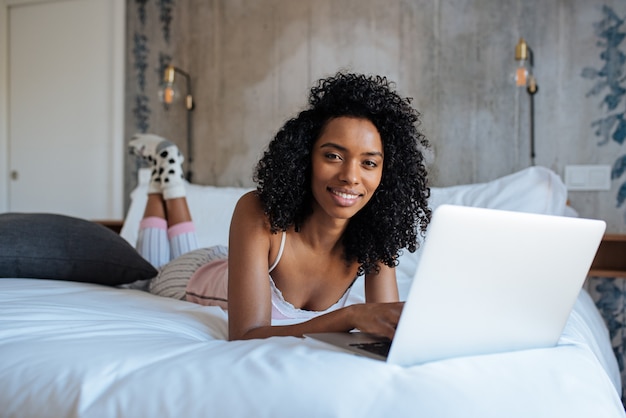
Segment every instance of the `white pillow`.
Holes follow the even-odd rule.
[[[567,190],[562,180],[556,173],[544,167],[528,167],[518,172],[488,182],[440,188],[431,188],[430,206],[432,211],[442,204],[450,204],[543,214],[563,216],[566,210]],[[401,297],[406,295],[419,261],[420,253],[419,248],[414,254],[406,251],[400,256],[397,271],[398,283]]]
[[[430,205],[433,210],[442,203],[478,207],[563,216],[564,215],[567,198],[567,190],[560,177],[552,171],[544,167],[534,167],[527,168],[512,174],[494,180],[490,182],[431,189]]]

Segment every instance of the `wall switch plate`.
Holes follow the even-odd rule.
[[[565,182],[566,186],[569,191],[593,191],[610,190],[611,182],[611,167],[608,165],[567,165],[565,168]]]

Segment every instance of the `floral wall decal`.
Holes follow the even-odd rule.
[[[133,109],[133,114],[136,119],[136,129],[140,132],[144,133],[148,131],[149,127],[149,116],[151,112],[149,106],[149,102],[148,97],[144,94],[138,94],[135,98],[135,105]]]
[[[604,5],[602,9],[603,19],[594,24],[594,32],[599,39],[597,45],[602,48],[600,58],[605,64],[599,69],[588,67],[583,69],[582,77],[596,81],[591,90],[587,93],[587,97],[592,96],[598,96],[605,92],[601,105],[605,105],[608,111],[606,116],[594,121],[592,125],[595,129],[595,135],[601,138],[599,145],[607,145],[611,140],[622,146],[626,140],[626,111],[623,104],[626,93],[625,67],[626,63],[626,56],[620,47],[626,37],[626,33],[623,29],[624,19],[620,18],[611,7]],[[614,162],[611,173],[612,180],[620,179],[626,172],[626,153]],[[616,200],[616,206],[621,207],[626,200],[626,179],[618,189]],[[623,220],[626,222],[626,211]]]
[[[172,12],[174,5],[174,0],[159,0],[159,8],[160,12],[159,15],[159,19],[161,23],[162,32],[165,42],[169,44],[170,38],[170,26],[173,19]]]
[[[135,100],[135,106],[132,110],[136,120],[136,129],[141,132],[146,132],[149,128],[149,117],[150,111],[149,104],[149,100],[145,93],[146,89],[146,71],[148,67],[148,56],[149,52],[148,43],[148,38],[143,34],[136,32],[133,38],[133,49],[132,49],[134,61],[133,66],[136,71],[138,90]]]
[[[156,69],[157,73],[159,75],[160,79],[163,75],[167,66],[172,62],[172,57],[168,54],[161,52],[159,54],[159,61],[158,65]]]
[[[626,344],[624,330],[626,324],[624,320],[624,306],[626,298],[626,293],[624,287],[624,280],[619,278],[598,278],[595,290],[597,293],[595,300],[596,305],[601,312],[607,324],[612,344],[618,363],[620,371],[624,372],[624,356],[626,353]]]
[[[145,72],[148,66],[148,53],[149,55],[148,39],[145,35],[136,32],[134,36],[133,52],[134,61],[133,66],[136,71],[137,81],[140,92],[145,92],[146,80]]]
[[[137,12],[141,25],[144,26],[146,21],[146,4],[149,0],[134,0],[137,5]]]

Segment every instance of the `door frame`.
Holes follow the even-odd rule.
[[[107,210],[110,219],[122,219],[124,215],[124,151],[124,113],[125,47],[125,37],[126,27],[125,23],[126,5],[126,0],[109,0],[112,20],[114,38],[112,44],[111,74],[112,92],[110,113],[111,117],[111,131],[113,136],[109,145],[112,157],[112,165],[110,173],[111,179],[107,200],[109,204]],[[0,0],[0,55],[0,213],[9,211],[9,185],[10,179],[9,148],[9,112],[8,105],[9,65],[8,61],[9,45],[9,8],[31,4],[52,2],[61,0]]]

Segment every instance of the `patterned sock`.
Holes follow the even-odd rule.
[[[153,134],[134,134],[128,145],[130,153],[152,163],[152,160],[156,154],[157,146],[168,139]]]
[[[182,166],[184,159],[177,146],[169,142],[160,143],[157,147],[157,157],[156,155],[158,169],[157,172],[158,177],[154,180],[160,184],[164,200],[166,200],[183,197],[186,195],[184,175]]]
[[[148,194],[158,194],[162,193],[159,169],[160,162],[161,162],[157,155],[157,148],[163,148],[173,144],[165,138],[152,134],[135,134],[129,142],[129,149],[132,154],[138,156],[148,165],[151,170],[151,177],[148,188]]]

